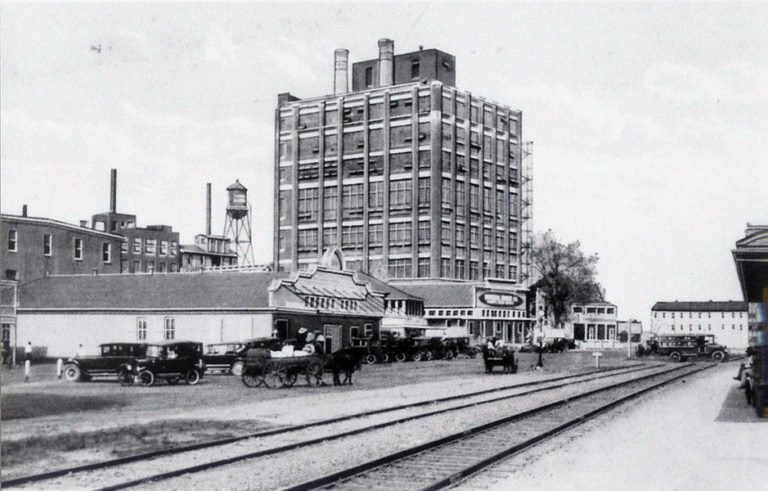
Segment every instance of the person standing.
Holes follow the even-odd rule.
[[[77,357],[80,358],[84,357],[85,355],[85,350],[82,344],[79,344],[79,346],[77,352]]]
[[[25,346],[24,350],[25,370],[25,382],[29,382],[30,380],[31,363],[32,355],[32,344],[30,340]]]

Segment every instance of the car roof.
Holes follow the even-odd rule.
[[[204,344],[198,341],[178,340],[165,340],[163,341],[151,342],[145,344],[152,346],[166,346],[180,344]]]

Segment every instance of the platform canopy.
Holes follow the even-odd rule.
[[[732,252],[743,295],[745,301],[757,303],[768,301],[768,225],[762,226],[748,225],[745,237],[736,242],[736,247]]]

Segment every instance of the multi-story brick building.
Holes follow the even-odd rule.
[[[436,48],[395,55],[393,41],[379,40],[379,58],[352,65],[352,92],[348,92],[348,50],[335,50],[335,94],[305,99],[279,94],[275,123],[275,170],[274,263],[279,270],[303,269],[317,262],[324,251],[335,246],[343,249],[349,269],[364,271],[383,279],[431,278],[481,281],[489,277],[517,281],[521,255],[521,112],[455,88],[455,57]]]
[[[145,227],[137,227],[136,215],[121,213],[116,212],[116,169],[111,169],[110,211],[92,215],[92,229],[104,231],[124,236],[127,240],[123,244],[120,253],[120,271],[124,273],[155,272],[176,272],[180,270],[179,235],[168,225],[149,225]]]
[[[26,204],[21,216],[4,214],[0,216],[0,226],[3,236],[2,258],[3,278],[24,282],[51,275],[120,273],[120,251],[125,241],[124,237],[111,233],[93,230],[87,227],[85,221],[81,222],[80,226],[46,218],[26,216]]]
[[[656,302],[653,306],[651,312],[651,333],[657,335],[680,334],[711,334],[715,335],[717,342],[727,346],[732,350],[743,350],[747,348],[749,331],[748,326],[747,306],[746,302],[736,301],[676,301],[672,302]]]

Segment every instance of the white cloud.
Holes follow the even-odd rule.
[[[716,71],[689,64],[680,63],[662,62],[648,68],[644,75],[644,87],[664,102],[685,105],[691,105],[699,103],[734,101],[738,102],[763,104],[768,102],[768,67],[758,67],[742,61],[723,65]]]
[[[239,48],[232,38],[231,35],[218,25],[214,25],[205,40],[204,47],[205,58],[214,63],[224,67],[237,66],[241,64],[239,53]]]

